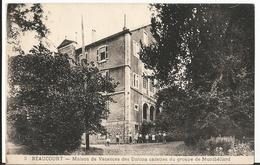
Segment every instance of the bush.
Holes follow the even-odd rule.
[[[171,132],[167,132],[166,140],[169,141],[182,141],[184,138],[184,132],[180,130],[174,130]]]
[[[201,151],[199,152],[204,152],[209,150],[209,145],[208,141],[206,141],[203,139],[199,139],[199,140],[196,145],[197,150]]]
[[[251,151],[250,144],[248,143],[239,143],[237,144],[232,148],[228,150],[228,155],[235,156],[247,156],[252,154],[252,149]]]
[[[210,155],[216,155],[221,156],[225,155],[238,156],[242,155],[244,156],[252,154],[252,148],[250,148],[250,144],[251,145],[248,141],[247,143],[242,142],[242,143],[231,136],[232,137],[211,137],[211,138],[207,140],[201,139],[198,140],[195,146],[198,151],[203,154]]]
[[[140,132],[138,133],[141,133],[143,135],[150,134],[154,128],[154,126],[152,122],[150,122],[144,121],[141,126],[140,128]]]
[[[66,109],[56,109],[55,114],[49,111],[45,111],[41,117],[35,112],[31,118],[24,121],[16,120],[15,125],[16,130],[15,132],[20,138],[16,140],[21,144],[27,146],[31,154],[64,154],[65,150],[71,151],[78,148],[81,143],[80,139],[82,134],[84,130],[81,121],[79,121],[77,115],[70,109]],[[39,110],[36,112],[43,112]]]
[[[233,148],[235,143],[235,138],[233,137],[213,137],[208,140],[207,141],[209,149],[209,151],[213,152],[214,155],[220,155],[227,154],[229,149]]]
[[[189,146],[193,146],[198,143],[198,141],[201,137],[195,134],[189,134],[185,133],[184,137],[184,141],[185,145]]]

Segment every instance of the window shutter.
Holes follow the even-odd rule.
[[[108,56],[108,47],[106,45],[106,57],[105,57],[107,60]]]
[[[135,84],[135,74],[134,73],[130,73],[132,74],[132,85],[134,88]]]
[[[97,49],[97,61],[99,61],[99,54]]]
[[[139,75],[137,75],[137,88],[139,88]]]
[[[133,75],[133,86],[135,87],[136,76],[134,72]]]

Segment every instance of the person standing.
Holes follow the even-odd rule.
[[[138,139],[138,143],[143,143],[143,138],[141,133],[140,132]]]
[[[158,137],[158,142],[162,142],[162,133],[160,131]]]
[[[156,143],[160,142],[159,141],[159,136],[158,131],[155,136],[156,140]]]
[[[152,140],[152,136],[153,135],[149,134],[149,141],[151,144]]]
[[[146,143],[148,143],[149,139],[149,135],[147,133],[145,136]]]
[[[134,143],[138,143],[138,138],[139,136],[137,132],[134,137]]]
[[[120,137],[118,133],[116,135],[116,143],[119,145],[120,144],[119,139]]]
[[[155,134],[153,132],[152,137],[152,143],[155,143],[156,138],[155,140]]]
[[[107,135],[106,142],[106,146],[110,146],[110,141],[111,143],[110,136],[111,135]]]
[[[166,132],[164,132],[163,135],[163,143],[166,144]]]
[[[129,144],[133,143],[132,142],[132,133],[130,131],[129,136]]]

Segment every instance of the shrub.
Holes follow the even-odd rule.
[[[207,140],[201,139],[198,140],[195,147],[200,153],[208,155],[216,155],[221,156],[225,155],[238,156],[244,156],[251,155],[253,150],[252,149],[250,146],[251,145],[250,142],[241,142],[235,139],[236,138],[231,136],[229,137],[211,137],[211,138]]]
[[[200,152],[204,152],[209,150],[209,145],[208,141],[207,141],[203,139],[199,139],[196,145],[196,147]]]
[[[220,155],[227,154],[229,149],[233,148],[235,143],[235,138],[233,137],[211,137],[208,141],[207,139],[208,147],[209,147],[209,151],[210,151],[215,155]]]
[[[180,140],[184,139],[184,132],[180,130],[172,130],[174,131],[169,132],[171,131],[167,132],[166,140],[169,141],[182,141]]]
[[[252,150],[250,148],[250,144],[248,143],[239,143],[237,144],[232,148],[228,150],[228,155],[235,156],[247,156],[252,154]]]
[[[154,126],[152,122],[150,122],[144,121],[141,126],[140,131],[140,133],[144,135],[148,134],[152,132],[152,129],[154,129]]]
[[[235,138],[233,137],[211,137],[211,138],[207,140],[200,138],[196,143],[196,149],[201,153],[205,153],[207,155],[227,155],[229,149],[230,149],[234,146],[235,142]]]

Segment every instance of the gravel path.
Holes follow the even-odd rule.
[[[117,145],[113,144],[109,146],[101,145],[93,145],[89,146],[93,149],[90,153],[96,155],[177,155],[175,154],[179,155],[178,152],[178,146],[181,146],[185,143],[181,141],[176,141],[178,142],[172,142],[165,144],[159,143],[155,143],[135,144],[123,144]],[[71,153],[74,154],[82,154],[81,152],[79,153]]]
[[[175,142],[170,142],[165,144],[159,143],[154,143],[134,144],[121,144],[119,145],[113,144],[109,146],[101,145],[102,144],[96,145],[90,145],[90,150],[87,151],[87,155],[182,155],[183,147],[185,142],[179,141]],[[6,147],[8,148],[7,154],[25,154],[27,153],[26,148],[27,147],[8,142]],[[81,146],[81,148],[69,154],[74,155],[85,155],[84,146]]]

